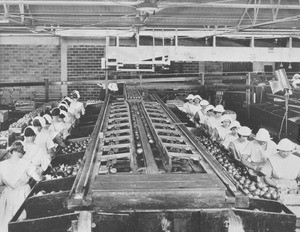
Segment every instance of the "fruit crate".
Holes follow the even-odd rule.
[[[23,133],[24,130],[27,126],[28,125],[24,122],[16,122],[18,123],[14,123],[9,126],[9,131],[13,132],[17,134],[19,134]]]
[[[82,165],[82,161],[84,154],[83,152],[79,152],[81,153],[76,153],[60,155],[56,156],[51,162],[51,164],[43,174],[46,178],[46,180],[50,180],[61,179],[73,176],[76,176],[78,171],[81,167]]]
[[[33,101],[17,101],[15,104],[15,110],[20,111],[31,111],[35,110],[35,102]]]
[[[66,205],[66,201],[68,197],[74,181],[75,180],[75,176],[66,178],[44,181],[39,182],[35,184],[28,196],[22,205],[12,219],[9,224],[9,231],[14,232],[18,232],[47,231],[66,231],[70,228],[72,220],[77,220],[78,214],[73,211],[68,209]],[[18,218],[25,209],[27,215],[26,219],[22,221],[18,221]],[[39,194],[42,190],[46,193]]]
[[[73,139],[78,138],[87,137],[91,135],[94,129],[95,125],[88,125],[86,126],[79,126],[74,128],[71,132],[70,138]]]
[[[98,115],[100,112],[100,110],[103,104],[103,102],[100,102],[96,104],[92,104],[86,105],[85,110],[85,115],[81,117],[83,118],[87,116],[94,115]]]

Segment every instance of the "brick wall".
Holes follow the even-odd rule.
[[[199,71],[199,63],[198,61],[195,61],[191,62],[171,62],[170,69],[175,73],[198,73]]]
[[[101,45],[70,45],[67,49],[67,65],[68,69],[67,73],[68,77],[68,81],[81,80],[91,80],[104,79],[104,73],[101,69],[101,58],[104,57],[105,47]],[[68,95],[75,89],[79,91],[83,100],[90,99],[97,99],[100,93],[100,89],[97,85],[93,84],[86,84],[82,85],[74,84],[68,86]]]
[[[205,72],[210,73],[208,72],[221,73],[223,70],[223,62],[205,62]]]
[[[26,82],[43,81],[47,78],[51,81],[60,81],[60,47],[53,45],[28,45],[6,44],[2,44],[0,47],[0,82]],[[43,86],[37,86],[35,87],[26,87],[4,88],[4,94],[2,98],[2,103],[10,103],[19,99],[31,99],[34,97],[44,96],[45,91]],[[50,98],[56,98],[60,96],[60,89],[54,86],[50,86]]]

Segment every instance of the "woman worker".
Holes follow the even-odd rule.
[[[225,111],[223,106],[222,105],[218,105],[214,108],[213,113],[214,111],[214,115],[208,119],[207,124],[209,128],[209,134],[212,135],[213,129],[218,126],[220,126],[222,124],[221,121],[221,117],[224,111]]]
[[[259,129],[253,141],[250,142],[242,153],[242,163],[246,166],[252,170],[252,174],[257,175],[257,174],[261,169],[266,162],[268,157],[269,157],[277,152],[276,148],[276,143],[272,141],[269,133],[266,129],[262,128],[260,129]]]
[[[66,146],[64,142],[64,140],[68,134],[66,131],[66,125],[62,118],[61,110],[58,108],[53,108],[51,112],[52,118],[52,123],[49,129],[53,139],[55,140],[53,141],[59,145],[59,146],[64,147]]]
[[[44,119],[43,126],[40,132],[41,133],[38,133],[35,139],[35,143],[45,149],[46,149],[46,151],[50,156],[52,159],[55,155],[56,145],[53,141],[53,136],[49,128],[52,122],[52,118],[49,114],[45,114],[42,118]]]
[[[85,114],[85,109],[83,103],[78,100],[80,97],[79,91],[75,90],[71,93],[71,97],[72,101],[70,105],[70,108],[68,109],[69,113],[73,116],[75,120],[79,120],[81,117],[81,116]]]
[[[246,126],[242,126],[237,130],[238,138],[235,140],[229,143],[228,149],[235,160],[241,161],[242,156],[242,152],[243,152],[250,141],[249,139],[248,139],[251,134],[252,133],[250,128]]]
[[[230,131],[231,132],[226,135],[222,144],[227,150],[228,148],[230,143],[235,140],[239,138],[237,131],[238,131],[238,130],[241,126],[239,122],[237,121],[233,121],[230,125],[229,127]],[[230,117],[232,118],[231,115]]]
[[[192,120],[197,112],[198,111],[202,109],[202,105],[201,107],[200,103],[202,99],[200,96],[201,95],[195,95],[193,98],[193,103],[190,108],[191,112]]]
[[[0,185],[4,185],[6,186],[0,197],[0,232],[8,232],[8,224],[9,222],[20,207],[28,195],[31,189],[28,182],[31,177],[37,181],[41,181],[41,171],[36,169],[36,167],[28,160],[22,158],[24,154],[24,149],[23,145],[21,141],[15,141],[11,147],[10,154],[10,158],[0,163]],[[18,219],[26,219],[26,213],[24,210]]]
[[[35,143],[35,139],[38,133],[34,127],[33,126],[29,126],[25,128],[24,133],[25,140],[24,141],[24,149],[26,153],[25,154],[23,158],[29,161],[34,164],[37,168],[41,168],[44,172],[47,169],[51,161],[51,157],[48,154],[45,148],[42,147]]]
[[[230,130],[230,126],[232,122],[232,118],[227,113],[226,115],[222,115],[221,119],[221,123],[223,123],[219,126],[216,126],[213,130],[211,137],[212,140],[217,142],[221,144],[222,144],[226,136],[231,132]]]
[[[278,152],[270,156],[261,171],[265,176],[264,178],[266,183],[271,186],[280,189],[297,189],[298,185],[296,180],[300,175],[300,158],[296,156],[292,153],[296,146],[293,142],[285,138],[280,141],[277,146]]]
[[[201,118],[205,115],[205,111],[206,107],[210,104],[209,103],[207,100],[202,100],[200,103],[201,109],[198,110],[194,116],[193,120],[194,120],[195,123],[200,124]]]
[[[189,94],[186,98],[188,101],[184,103],[183,108],[183,110],[188,116],[190,118],[192,117],[191,108],[193,104],[193,100],[194,96],[193,94]]]

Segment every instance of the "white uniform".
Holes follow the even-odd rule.
[[[82,115],[86,114],[85,113],[85,109],[83,103],[78,101],[74,101],[70,104],[69,113],[76,119],[80,119]]]
[[[31,176],[37,180],[36,167],[32,163],[22,158],[15,161],[14,159],[13,163],[10,159],[0,162],[0,185],[4,185],[6,186],[0,197],[0,232],[8,232],[8,224],[17,211],[21,206],[24,201],[27,197],[31,190],[28,182]],[[26,213],[24,210],[19,217],[19,221],[26,218]]]

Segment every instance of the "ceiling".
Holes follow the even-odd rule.
[[[279,32],[288,33],[299,36],[300,32],[300,0],[216,0],[212,1],[204,0],[150,0],[105,0],[0,0],[0,34],[11,33],[51,33],[62,30],[62,31],[74,29],[80,30],[111,29],[116,29],[129,30],[133,28],[139,28],[161,30],[182,30],[213,31],[217,34],[233,32],[242,32],[254,30],[268,33]],[[144,8],[145,4],[150,6]]]

